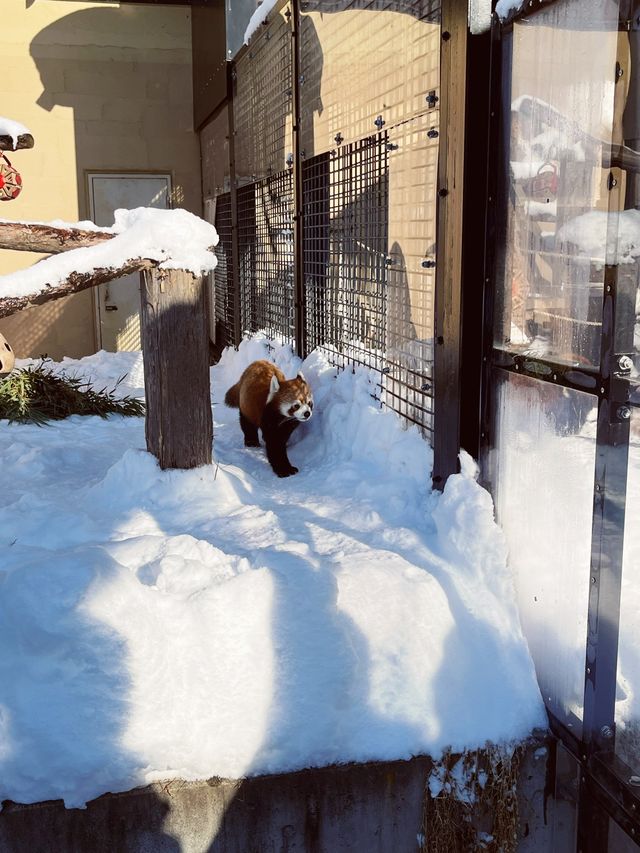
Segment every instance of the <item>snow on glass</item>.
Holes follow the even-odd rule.
[[[517,741],[546,722],[534,670],[519,624],[503,535],[494,522],[491,496],[475,481],[476,465],[465,455],[462,474],[450,478],[443,494],[430,492],[431,451],[415,428],[404,429],[396,415],[380,409],[371,396],[375,376],[362,368],[338,374],[317,351],[301,364],[317,401],[313,418],[291,438],[290,457],[301,473],[285,481],[274,477],[262,449],[244,449],[237,412],[222,405],[222,395],[254,358],[273,357],[289,377],[301,366],[289,349],[256,338],[226,352],[211,372],[215,423],[215,464],[191,471],[161,471],[145,449],[143,419],[74,417],[45,428],[0,424],[0,451],[5,469],[0,530],[3,564],[0,579],[0,798],[28,802],[60,797],[75,807],[100,794],[168,778],[242,777],[352,761],[396,759]],[[143,395],[143,373],[140,353],[99,354],[77,361],[65,360],[58,369],[78,371],[102,388],[127,372],[121,393]]]

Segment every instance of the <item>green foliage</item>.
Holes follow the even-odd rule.
[[[75,414],[84,415],[98,415],[104,418],[111,414],[118,414],[126,416],[144,416],[144,402],[127,396],[118,400],[114,394],[125,377],[120,377],[112,390],[94,390],[89,383],[78,377],[54,373],[44,359],[38,364],[15,370],[5,378],[0,380],[0,419],[7,419],[11,422],[45,424],[51,420],[59,420]]]

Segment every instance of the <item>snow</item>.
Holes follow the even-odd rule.
[[[116,209],[114,226],[103,230],[115,234],[114,238],[89,247],[77,248],[47,258],[28,268],[0,277],[0,298],[32,296],[63,282],[73,273],[88,273],[101,268],[118,268],[130,260],[140,258],[158,261],[160,269],[184,269],[196,275],[213,269],[217,263],[212,249],[218,242],[218,235],[213,225],[182,209],[168,210],[138,208],[133,210]]]
[[[0,136],[6,136],[11,137],[14,149],[17,145],[19,136],[25,134],[29,134],[31,133],[25,126],[18,122],[4,117],[0,116]]]
[[[470,32],[474,35],[486,32],[491,28],[491,0],[468,0],[468,19]]]
[[[250,19],[244,34],[244,44],[248,44],[254,34],[267,19],[270,12],[274,9],[279,0],[263,0],[254,12]]]
[[[0,217],[0,223],[43,226],[65,229],[72,229],[91,232],[112,233],[116,233],[113,226],[109,228],[98,226],[90,220],[75,222],[70,222],[59,219],[50,221],[26,220],[18,220],[20,221],[5,219]]]
[[[593,211],[577,216],[566,222],[558,232],[557,241],[573,243],[580,252],[595,259],[603,260],[608,264],[632,263],[640,259],[640,210],[630,209],[619,212]]]
[[[255,358],[272,357],[292,377],[300,364],[287,347],[252,338],[224,355],[212,371],[215,464],[191,471],[161,471],[145,447],[143,419],[75,417],[41,428],[0,422],[0,448],[4,469],[0,519],[0,647],[0,797],[26,803],[62,797],[68,806],[80,806],[99,794],[169,778],[241,777],[346,762],[402,758],[518,741],[547,724],[532,665],[518,620],[504,537],[494,522],[491,496],[476,483],[477,466],[464,454],[461,474],[450,478],[443,494],[430,492],[431,451],[415,428],[404,429],[396,415],[379,407],[371,396],[375,376],[362,368],[338,374],[316,350],[301,366],[315,393],[314,417],[291,438],[289,456],[301,473],[284,481],[274,477],[262,449],[244,449],[237,413],[220,403],[225,391]],[[99,354],[78,361],[66,360],[55,369],[78,372],[102,388],[127,372],[121,393],[143,394],[143,373],[140,353]]]
[[[525,6],[526,0],[498,0],[495,9],[495,11],[499,18],[503,21],[508,18],[511,14],[516,12]]]

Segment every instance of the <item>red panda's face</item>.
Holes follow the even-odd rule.
[[[282,416],[288,419],[295,419],[302,422],[310,419],[313,411],[313,396],[310,388],[300,371],[295,379],[284,382],[278,388],[274,396],[275,401]]]

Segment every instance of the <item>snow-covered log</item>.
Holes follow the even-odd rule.
[[[92,230],[86,230],[70,226],[66,227],[57,226],[52,224],[21,222],[6,220],[0,220],[0,249],[4,249],[51,254],[55,254],[79,247],[88,246],[113,238],[114,234],[108,231]]]
[[[0,116],[0,151],[13,151],[21,149],[28,149],[34,147],[34,139],[28,128],[16,121]]]
[[[14,151],[24,149],[29,149],[34,147],[34,137],[30,134],[21,134],[14,140],[14,138],[6,135],[0,135],[0,151]]]
[[[10,316],[32,306],[40,305],[52,300],[61,298],[101,284],[109,282],[133,273],[158,267],[158,262],[147,259],[137,258],[125,262],[117,268],[109,267],[94,269],[86,273],[71,272],[67,278],[53,286],[47,286],[38,293],[25,296],[8,296],[0,299],[0,318]]]

